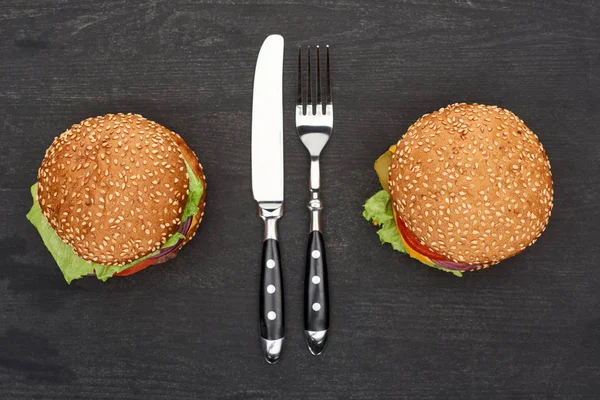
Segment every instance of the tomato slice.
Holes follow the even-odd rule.
[[[438,260],[451,261],[446,258],[436,253],[420,243],[419,241],[412,233],[398,216],[396,216],[396,223],[401,234],[403,238],[410,247],[417,252],[433,260]]]
[[[437,260],[435,261],[427,257],[416,251],[410,247],[403,237],[400,234],[400,238],[402,242],[402,243],[406,250],[408,255],[413,258],[421,262],[426,265],[432,266],[436,265]]]
[[[143,260],[127,269],[122,271],[118,273],[115,273],[114,276],[128,276],[136,273],[156,263],[157,259],[158,258],[148,258],[144,260]]]

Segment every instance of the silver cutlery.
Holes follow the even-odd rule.
[[[258,56],[254,79],[252,115],[252,183],[253,195],[258,204],[260,217],[264,220],[265,227],[261,266],[260,301],[259,315],[260,325],[261,345],[266,361],[274,364],[280,357],[284,340],[284,309],[281,261],[277,230],[277,220],[283,216],[284,188],[283,141],[283,121],[282,88],[284,41],[281,35],[270,35],[265,39]]]
[[[305,274],[304,319],[305,338],[309,349],[314,355],[321,354],[327,342],[329,325],[329,301],[326,256],[321,224],[321,212],[324,207],[319,195],[320,187],[320,154],[331,136],[333,128],[333,115],[332,92],[329,45],[326,49],[326,88],[322,91],[321,76],[320,47],[316,46],[316,92],[314,87],[310,47],[308,48],[306,61],[307,79],[303,80],[302,55],[302,48],[299,49],[298,62],[298,83],[296,109],[296,129],[300,139],[310,154],[310,199],[308,206],[310,213],[310,229]]]

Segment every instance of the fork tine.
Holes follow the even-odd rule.
[[[328,105],[332,105],[332,84],[331,79],[330,58],[330,50],[329,45],[326,46],[327,50],[327,67],[326,65],[327,71],[327,87],[328,85],[327,92],[327,97],[326,101]]]
[[[311,64],[310,45],[308,48],[307,57],[308,63],[307,61],[308,67],[308,91],[307,96],[308,94],[307,105],[307,114],[309,114],[309,108],[310,110],[310,115],[314,114],[313,106],[312,101],[312,77]]]
[[[320,58],[320,49],[318,45],[316,46],[317,60],[317,71],[316,78],[317,82],[316,105],[316,109],[317,113],[322,113],[322,92],[321,81]]]
[[[296,105],[303,105],[302,81],[302,64],[301,60],[302,56],[301,47],[299,47],[298,58],[298,75],[297,80],[298,78],[297,87],[297,96]]]

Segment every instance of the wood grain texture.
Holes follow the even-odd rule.
[[[597,1],[522,0],[334,1],[68,1],[17,0],[0,3],[0,297],[0,399],[165,399],[251,398],[400,399],[591,399],[600,393],[600,276],[598,272],[600,225],[600,136],[600,6]],[[548,228],[536,245],[500,266],[459,279],[424,267],[380,244],[374,230],[360,215],[363,201],[379,188],[371,163],[422,114],[457,101],[497,104],[516,112],[540,138],[550,157],[555,180],[555,209]],[[195,239],[169,264],[105,283],[82,279],[68,287],[34,229],[24,217],[30,206],[29,188],[50,141],[70,125],[91,115],[135,111],[181,134],[203,163],[208,181],[207,213]],[[258,343],[258,288],[262,225],[250,192],[250,142],[252,79],[259,46],[269,33],[280,33],[286,38],[285,87],[286,214],[280,225],[287,309],[287,339],[283,359],[274,367],[263,362]],[[331,298],[331,340],[324,356],[310,356],[302,340],[302,310],[308,169],[307,153],[293,132],[296,46],[317,43],[332,45],[335,112],[335,132],[323,155],[323,190]]]

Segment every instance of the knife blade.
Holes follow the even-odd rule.
[[[268,363],[275,363],[280,357],[284,339],[284,311],[281,261],[277,230],[277,220],[283,216],[284,188],[283,147],[283,115],[282,92],[284,41],[281,35],[270,35],[264,41],[258,56],[254,79],[252,115],[252,185],[253,195],[258,204],[259,215],[264,221],[265,226],[261,266],[259,321],[262,352]]]

